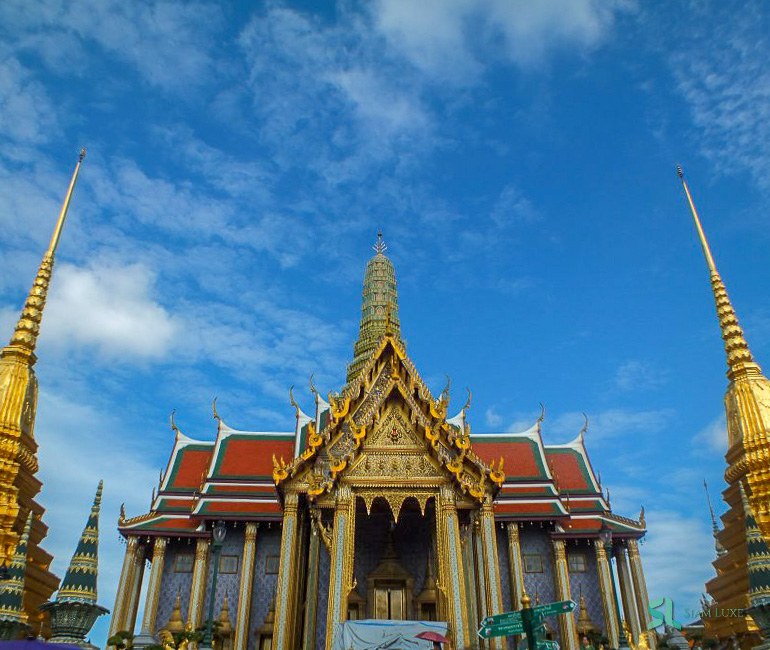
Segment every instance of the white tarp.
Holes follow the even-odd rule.
[[[426,631],[432,631],[447,637],[448,627],[447,622],[433,622],[411,621],[377,620],[370,620],[347,621],[342,624],[333,645],[333,650],[432,650],[434,646],[432,642],[414,638],[419,634]]]

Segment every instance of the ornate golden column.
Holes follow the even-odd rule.
[[[145,564],[146,548],[145,544],[139,544],[135,553],[131,578],[131,586],[128,592],[125,605],[123,625],[122,629],[133,631],[135,627]]]
[[[129,592],[134,583],[134,579],[132,574],[136,565],[136,554],[139,547],[139,541],[137,537],[130,536],[127,540],[125,555],[117,592],[116,599],[108,635],[109,637],[124,629],[123,625],[125,620],[125,610],[126,604],[129,599]]]
[[[470,631],[467,618],[467,601],[461,554],[458,517],[454,492],[449,486],[441,486],[438,499],[439,523],[439,529],[441,541],[440,547],[442,551],[439,556],[439,566],[440,586],[446,593],[449,613],[450,633],[454,640],[452,645],[461,648],[471,644]]]
[[[474,563],[474,570],[475,580],[472,586],[475,592],[476,610],[476,618],[477,622],[481,620],[488,615],[487,586],[487,574],[484,562],[484,556],[481,537],[481,525],[480,518],[476,516],[471,521],[471,530],[472,556]],[[481,648],[486,648],[488,645],[488,641],[484,639],[479,639],[478,642]],[[469,629],[471,625],[471,621],[469,619]],[[467,596],[469,600],[472,598]]]
[[[614,600],[613,589],[607,556],[603,542],[599,538],[594,541],[596,555],[598,576],[601,591],[606,632],[610,647],[617,648],[619,632]]]
[[[246,650],[248,643],[248,631],[252,589],[255,565],[257,525],[254,521],[246,524],[239,592],[235,634],[232,650]]]
[[[640,628],[637,608],[631,581],[631,580],[625,547],[620,546],[617,550],[616,555],[616,561],[618,569],[618,577],[625,620],[629,622],[630,631],[633,638],[629,640],[636,643],[639,638]]]
[[[153,636],[155,629],[156,617],[162,576],[168,539],[163,537],[156,537],[153,544],[153,550],[151,570],[146,599],[141,632],[142,636]]]
[[[480,513],[480,524],[481,542],[486,573],[486,593],[487,615],[495,615],[503,612],[503,603],[500,577],[499,562],[493,509],[491,496],[486,494]],[[489,648],[505,650],[506,644],[504,637],[495,637],[490,639]]]
[[[305,603],[305,614],[303,624],[303,650],[314,650],[318,611],[318,578],[320,549],[319,538],[321,534],[315,521],[312,521],[308,557]]]
[[[284,501],[280,559],[276,599],[275,620],[272,650],[292,650],[296,647],[293,637],[293,625],[296,612],[295,597],[298,586],[297,565],[298,513],[298,495],[295,490],[290,490],[285,493]]]
[[[506,526],[510,572],[512,609],[517,610],[521,608],[521,599],[524,594],[524,588],[523,567],[521,555],[521,548],[519,534],[519,527],[517,522],[508,522]]]
[[[352,586],[352,579],[355,527],[355,499],[349,486],[342,484],[337,489],[336,497],[328,598],[327,624],[326,631],[326,650],[330,650],[341,622],[345,620],[347,615],[347,599]]]
[[[648,596],[638,544],[637,540],[632,539],[627,541],[629,563],[633,589],[636,599],[637,609],[640,626],[643,630],[647,629],[650,623],[649,612],[649,603]],[[654,634],[649,634],[648,637],[650,646],[653,650],[656,646],[656,638]]]
[[[563,601],[571,599],[568,566],[565,549],[565,542],[561,539],[553,539],[555,565],[554,578],[555,582],[556,598]],[[575,619],[573,613],[557,616],[558,620],[561,642],[561,648],[568,650],[578,650],[579,646]]]
[[[198,538],[196,546],[195,561],[193,571],[188,614],[188,622],[194,630],[201,624],[205,595],[208,559],[210,542],[210,538]]]
[[[468,622],[471,629],[478,629],[478,616],[479,606],[477,600],[476,586],[477,584],[475,566],[474,537],[472,527],[471,526],[467,534],[461,541],[461,550],[463,559],[463,563],[467,601]]]

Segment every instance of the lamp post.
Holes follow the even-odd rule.
[[[612,531],[604,521],[599,534],[599,538],[603,544],[607,558],[612,589],[615,603],[616,613],[619,628],[618,633],[618,642],[619,650],[626,650],[629,648],[623,626],[623,622],[621,618],[621,611],[617,591],[615,587],[615,583],[612,565],[612,555],[611,551],[612,537]]]
[[[203,646],[209,648],[213,648],[213,626],[214,608],[219,567],[219,557],[224,539],[226,535],[226,528],[223,522],[219,521],[214,527],[212,532],[213,540],[213,558],[214,564],[212,578],[212,584],[209,601],[209,609]]]

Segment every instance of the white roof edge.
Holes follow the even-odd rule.
[[[446,420],[447,424],[451,424],[452,425],[457,426],[462,429],[462,425],[464,420],[464,408],[458,414],[453,417]]]
[[[488,437],[526,437],[534,440],[540,438],[540,421],[538,420],[528,429],[522,432],[503,432],[481,433],[472,433],[470,439]]]

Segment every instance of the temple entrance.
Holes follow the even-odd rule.
[[[407,619],[406,604],[406,585],[403,581],[391,584],[383,583],[374,588],[374,595],[373,618],[378,619],[403,620]]]
[[[432,503],[426,504],[424,513],[418,503],[412,498],[403,503],[396,522],[387,500],[378,497],[371,504],[368,512],[362,500],[356,518],[356,542],[354,570],[356,579],[356,587],[350,595],[365,602],[363,609],[369,619],[405,621],[436,617],[434,569],[429,564],[434,556],[435,517]]]

